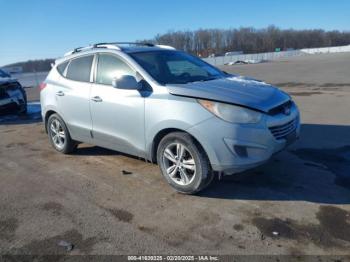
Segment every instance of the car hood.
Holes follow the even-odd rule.
[[[201,81],[184,84],[175,84],[167,85],[169,92],[174,95],[197,98],[206,99],[238,105],[261,111],[266,113],[273,108],[278,106],[290,100],[290,96],[284,92],[273,86],[254,79],[237,76],[231,76],[223,78],[207,81]]]

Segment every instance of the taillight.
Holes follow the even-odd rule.
[[[41,91],[48,85],[44,82],[42,82],[39,86],[39,90]]]

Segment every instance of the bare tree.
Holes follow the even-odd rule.
[[[178,49],[186,51],[204,57],[213,54],[219,55],[232,51],[243,51],[244,53],[267,52],[273,52],[278,48],[282,50],[318,47],[347,45],[350,44],[350,31],[325,31],[320,29],[310,30],[301,30],[287,29],[283,30],[273,25],[259,30],[251,27],[244,27],[237,29],[200,29],[193,31],[169,31],[164,34],[159,34],[153,39],[143,41],[148,41],[175,46]]]

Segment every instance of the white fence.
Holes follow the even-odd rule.
[[[257,62],[269,60],[275,60],[281,58],[311,54],[334,53],[346,52],[350,52],[350,45],[346,46],[332,47],[316,48],[304,49],[288,51],[275,52],[263,53],[249,54],[245,54],[229,56],[220,56],[216,57],[204,58],[203,60],[213,65],[218,66],[236,62],[237,61],[244,61]]]
[[[346,52],[350,52],[350,45],[346,45],[348,46],[330,47],[317,48],[305,49],[301,49],[300,51],[304,53],[313,54],[331,53],[337,53]]]

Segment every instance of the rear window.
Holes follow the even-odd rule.
[[[71,60],[67,70],[66,78],[77,81],[86,82],[90,82],[90,77],[91,69],[93,58],[93,56],[84,56],[86,57],[82,57]]]
[[[67,66],[69,61],[68,61],[66,62],[65,62],[57,66],[57,70],[62,76],[64,73],[65,69]]]

